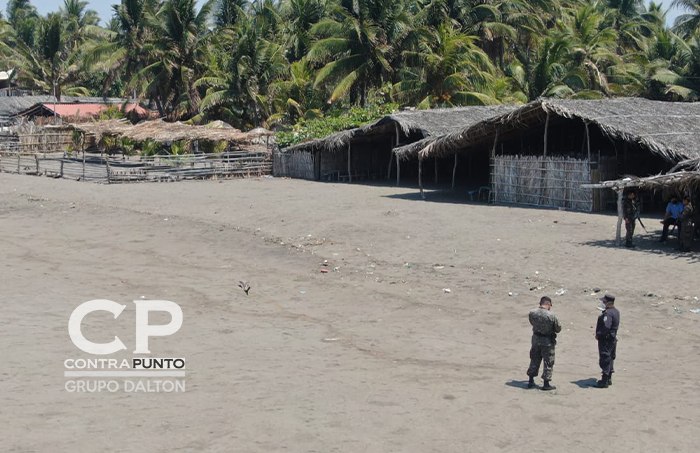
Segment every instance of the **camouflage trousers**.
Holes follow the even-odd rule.
[[[626,232],[625,240],[626,242],[626,246],[631,246],[633,243],[633,237],[635,229],[635,225],[636,225],[635,219],[631,219],[628,223],[625,224]]]
[[[552,372],[555,360],[555,349],[556,341],[548,337],[544,337],[533,335],[530,353],[530,364],[526,374],[532,378],[538,375],[541,361],[544,363],[542,378],[549,381],[552,380]]]

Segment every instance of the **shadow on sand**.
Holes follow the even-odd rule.
[[[528,386],[528,381],[518,381],[512,380],[504,384],[507,386],[524,389],[528,389],[527,384]]]
[[[577,385],[578,387],[586,389],[587,388],[596,388],[597,379],[595,378],[589,378],[585,379],[582,379],[577,381],[573,381],[570,383]]]

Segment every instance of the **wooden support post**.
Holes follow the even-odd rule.
[[[618,220],[616,230],[616,245],[619,246],[621,245],[621,228],[623,221],[623,193],[624,191],[622,187],[617,190],[618,199],[617,200]]]
[[[585,123],[586,137],[587,148],[589,164],[590,166],[591,158],[591,149],[590,144],[589,129],[588,122]]]
[[[391,175],[393,163],[394,155],[394,151],[393,149],[389,152],[391,153],[390,158],[389,166],[388,167],[387,180],[389,180],[391,179]]]
[[[352,175],[351,156],[351,144],[349,141],[348,146],[348,161],[347,165],[348,171],[349,182],[352,183]]]
[[[19,151],[17,154],[17,173],[20,174],[21,174],[20,170],[21,164],[20,159],[21,161],[21,155]]]
[[[396,162],[396,186],[398,187],[400,183],[400,160],[398,156],[397,155]]]
[[[82,175],[81,180],[84,181],[85,179],[85,151],[83,151],[82,168]]]
[[[423,188],[422,177],[422,166],[423,160],[420,156],[419,159],[419,171],[418,175],[419,179],[419,183],[420,193],[422,198],[425,199],[425,196]]]
[[[64,151],[61,159],[60,166],[60,178],[63,178],[64,174],[64,167],[65,151]]]
[[[548,131],[550,118],[550,114],[548,113],[547,113],[545,125],[544,136],[544,149],[543,156],[547,158],[548,146]]]
[[[109,163],[107,159],[105,159],[106,171],[107,176],[107,180],[108,184],[111,184],[111,171]]]
[[[436,156],[434,166],[434,178],[435,180],[434,182],[437,186],[438,180],[438,159]]]
[[[36,171],[37,175],[39,175],[40,168],[39,167],[39,162],[38,155],[36,154],[33,156],[35,157]]]
[[[491,152],[490,167],[489,171],[490,173],[490,182],[491,192],[493,195],[494,203],[496,202],[497,198],[495,180],[495,153],[498,141],[498,130],[496,130],[493,147]]]
[[[458,155],[459,154],[455,153],[454,160],[454,164],[452,178],[452,191],[456,190],[455,189],[456,183],[456,175],[458,159]]]

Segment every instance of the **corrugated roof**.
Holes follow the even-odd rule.
[[[49,103],[53,104],[55,99],[54,96],[44,95],[38,96],[16,96],[0,97],[0,117],[9,117],[14,116],[23,111],[30,108],[36,104]],[[80,97],[62,96],[61,103],[95,103],[122,104],[124,100],[117,98],[85,97]]]

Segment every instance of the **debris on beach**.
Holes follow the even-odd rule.
[[[247,297],[251,288],[247,281],[239,281],[238,285],[245,293]]]
[[[568,291],[565,289],[561,288],[555,292],[555,295],[559,296],[563,295]]]
[[[451,293],[451,289],[449,288],[443,288],[443,292],[446,293]]]

